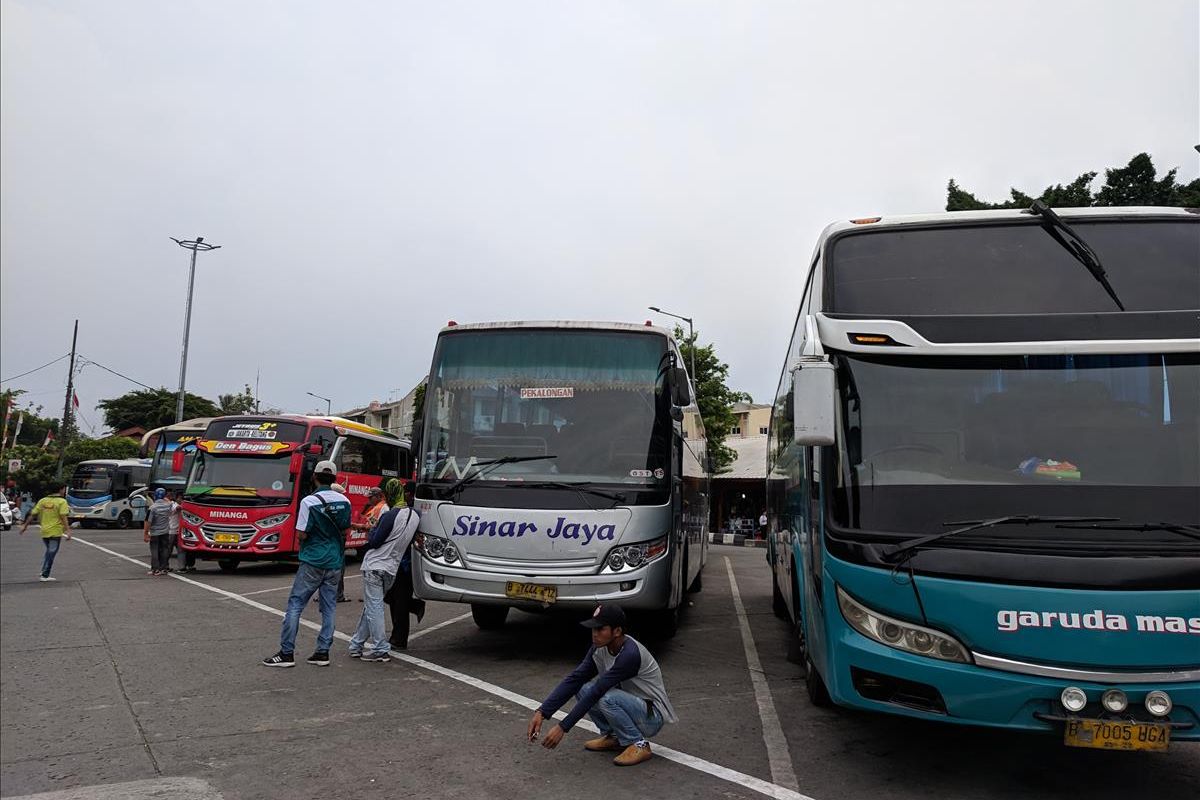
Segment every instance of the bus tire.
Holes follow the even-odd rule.
[[[811,657],[805,657],[805,676],[806,692],[812,705],[821,708],[829,708],[834,705],[825,683],[817,670]]]
[[[772,586],[773,590],[772,603],[773,614],[778,618],[785,621],[789,621],[789,614],[784,596],[780,590],[774,576],[772,576]]]
[[[132,525],[132,514],[128,511],[122,511],[117,518],[117,527],[121,529],[129,529]]]
[[[500,606],[477,604],[471,604],[472,618],[479,629],[486,631],[497,630],[503,627],[509,612],[509,606]]]
[[[217,564],[221,572],[226,573],[232,573],[239,567],[240,560],[236,558],[223,558],[217,560]]]
[[[652,636],[658,639],[665,640],[673,638],[678,631],[684,601],[681,601],[680,605],[676,607],[653,612],[649,620]]]
[[[701,592],[703,587],[702,578],[703,564],[695,577],[687,589],[688,593],[697,593]]]

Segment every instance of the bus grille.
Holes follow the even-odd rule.
[[[541,560],[522,560],[481,555],[467,552],[463,556],[472,569],[524,575],[557,575],[566,576],[595,574],[599,562],[598,558]]]
[[[233,525],[210,523],[201,524],[200,530],[207,544],[215,544],[215,534],[236,534],[239,538],[237,546],[244,545],[254,537],[256,530],[253,525]],[[221,543],[225,546],[234,546],[229,543]]]

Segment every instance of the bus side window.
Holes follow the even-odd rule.
[[[365,441],[352,437],[346,437],[342,443],[338,459],[338,468],[340,472],[352,474],[364,474],[365,452]]]
[[[413,470],[413,459],[411,451],[406,448],[396,448],[396,458],[398,469],[399,477],[406,479],[410,477]]]
[[[336,440],[336,434],[332,429],[324,428],[314,428],[310,434],[309,443],[316,443],[322,446],[322,456],[327,456]]]
[[[114,473],[112,484],[112,495],[113,499],[122,499],[128,496],[130,492],[132,477],[130,467],[117,467]]]

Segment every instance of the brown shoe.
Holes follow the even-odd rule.
[[[613,763],[618,766],[632,766],[648,760],[652,755],[649,743],[644,745],[632,744],[627,747],[617,756],[613,759]]]
[[[589,740],[584,743],[585,749],[591,751],[619,751],[623,749],[616,737],[610,734]]]

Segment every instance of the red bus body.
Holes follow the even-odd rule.
[[[409,442],[365,425],[336,417],[282,415],[274,416],[235,416],[215,418],[198,441],[183,500],[179,547],[200,559],[217,560],[223,569],[232,570],[243,560],[290,560],[299,550],[295,527],[299,501],[313,490],[311,475],[317,461],[332,460],[338,465],[337,482],[344,486],[352,507],[352,523],[362,523],[369,490],[394,477],[406,482],[413,472]],[[346,548],[363,547],[369,532],[352,528],[347,535]]]

